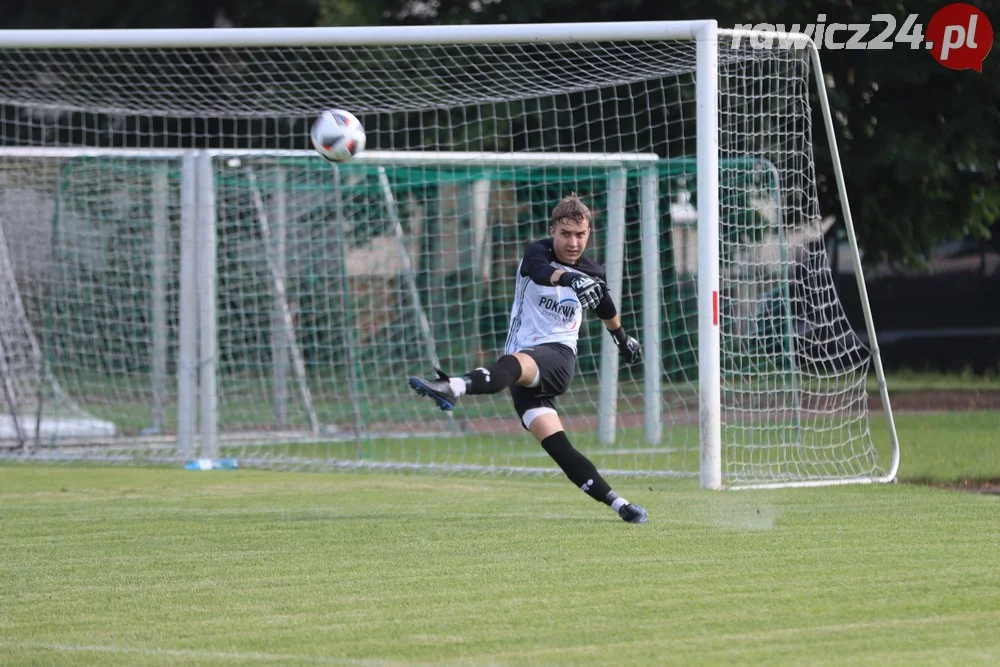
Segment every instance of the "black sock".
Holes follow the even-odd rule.
[[[493,365],[487,368],[478,368],[464,375],[467,386],[466,393],[470,395],[498,393],[517,381],[522,373],[521,365],[517,358],[511,355],[503,355]]]
[[[610,506],[617,496],[605,480],[601,477],[593,463],[573,447],[564,431],[560,431],[540,441],[545,450],[564,472],[573,484],[580,488],[591,497]]]

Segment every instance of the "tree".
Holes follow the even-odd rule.
[[[317,4],[312,0],[287,0],[281,3],[268,0],[218,0],[211,2],[200,0],[162,0],[150,3],[133,0],[92,0],[83,3],[72,0],[15,0],[0,4],[0,29],[76,29],[199,28],[228,25],[247,27],[258,26],[291,26],[314,25],[318,19]]]

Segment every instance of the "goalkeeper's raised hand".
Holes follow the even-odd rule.
[[[618,348],[620,357],[625,364],[630,365],[636,364],[642,361],[642,349],[640,344],[637,339],[626,334],[623,327],[613,330],[608,330]]]
[[[592,310],[596,308],[604,296],[606,288],[603,282],[587,275],[565,271],[557,280],[557,284],[573,289],[583,309]]]

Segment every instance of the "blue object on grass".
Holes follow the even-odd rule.
[[[190,461],[184,466],[186,470],[202,471],[209,470],[227,470],[238,469],[238,463],[236,459],[232,458],[211,459],[207,458],[203,458]]]

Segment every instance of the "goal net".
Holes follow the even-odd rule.
[[[0,449],[44,456],[173,460],[199,455],[237,457],[242,465],[549,472],[555,467],[521,427],[506,394],[463,399],[451,415],[409,393],[406,376],[432,374],[435,366],[457,376],[503,353],[518,262],[527,243],[548,235],[549,212],[562,196],[576,191],[594,211],[590,253],[606,265],[625,326],[645,345],[645,364],[622,368],[601,322],[587,317],[581,330],[577,377],[558,407],[575,442],[603,469],[619,474],[698,476],[708,433],[716,433],[723,485],[878,480],[889,464],[878,457],[871,438],[867,393],[872,356],[842,312],[827,261],[812,145],[814,68],[808,48],[732,48],[728,38],[704,52],[683,28],[531,39],[493,28],[460,33],[446,29],[357,34],[328,31],[151,31],[140,40],[109,31],[71,41],[57,32],[0,41],[0,175],[0,369],[4,379]],[[309,122],[327,106],[350,109],[366,126],[368,152],[334,168],[307,149]],[[699,53],[713,53],[717,92],[708,106],[698,85]],[[699,252],[699,221],[717,219],[718,253]],[[705,416],[706,377],[714,379],[718,405]],[[717,339],[717,362],[704,350]]]

